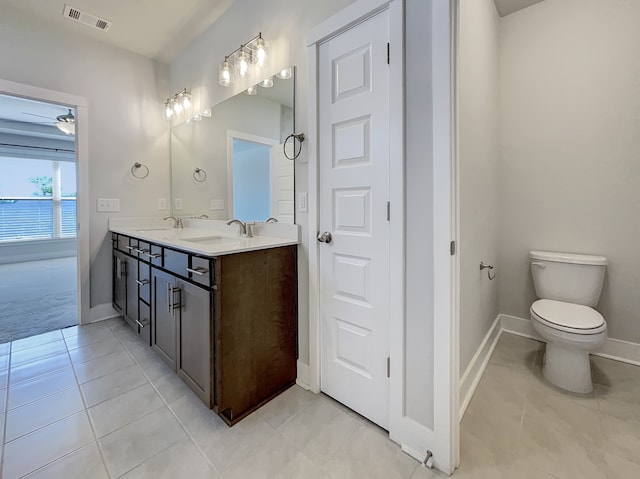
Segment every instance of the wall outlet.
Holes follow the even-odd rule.
[[[120,201],[121,200],[117,199],[97,198],[96,210],[99,212],[120,212]]]
[[[300,192],[297,196],[297,211],[300,212],[307,212],[308,210],[308,193],[306,192]]]
[[[183,208],[183,202],[181,198],[175,198],[174,203],[174,209],[177,210],[182,210]]]
[[[157,203],[157,209],[162,211],[166,210],[167,206],[166,199],[164,198],[158,198]]]
[[[211,200],[210,201],[210,209],[213,210],[224,210],[224,200],[218,199],[213,199]]]

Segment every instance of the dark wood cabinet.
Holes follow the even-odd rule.
[[[138,246],[138,239],[123,240],[123,235],[114,233],[114,304],[127,318],[131,296],[135,296],[137,329],[154,350],[202,400],[230,425],[235,423],[292,385],[296,378],[297,346],[297,249],[294,245],[209,257],[141,241]],[[117,266],[123,264],[125,268],[136,267],[134,283],[137,289],[119,277]]]
[[[176,328],[176,315],[179,310],[176,305],[175,277],[169,273],[154,268],[152,271],[152,316],[151,347],[158,353],[161,358],[175,370],[176,366],[177,349]]]

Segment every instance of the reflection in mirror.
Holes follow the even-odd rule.
[[[206,215],[212,219],[226,219],[235,218],[245,221],[264,221],[271,216],[285,223],[294,223],[294,162],[287,159],[283,153],[283,143],[287,136],[294,132],[294,77],[287,80],[273,76],[273,88],[255,87],[256,94],[241,93],[213,107],[211,117],[174,126],[171,133],[171,177],[173,214],[182,217]]]

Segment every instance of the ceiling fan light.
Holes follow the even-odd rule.
[[[70,122],[62,121],[58,121],[56,124],[57,128],[63,132],[67,135],[75,135],[75,124]]]

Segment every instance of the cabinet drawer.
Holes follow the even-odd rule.
[[[140,262],[138,267],[139,267],[138,277],[139,293],[139,298],[146,302],[146,303],[150,304],[151,279],[150,272],[150,267],[147,263]]]
[[[188,254],[180,252],[165,248],[164,251],[164,268],[174,273],[184,277],[188,277]]]
[[[146,304],[140,300],[139,305],[139,318],[137,322],[138,332],[148,346],[150,342],[151,318],[150,307]]]
[[[188,277],[195,282],[208,287],[215,283],[213,276],[214,272],[213,264],[213,260],[210,259],[193,256],[191,258],[191,264],[188,270]]]
[[[117,237],[116,245],[116,249],[126,253],[130,252],[129,247],[130,247],[129,242],[130,238],[126,236],[118,234]]]
[[[137,241],[137,244],[134,250],[135,255],[139,258],[143,260],[148,261],[149,259],[148,253],[150,253],[150,244],[147,242],[141,241]]]
[[[150,260],[153,265],[159,266],[163,266],[163,248],[160,246],[151,244],[149,253],[144,253],[143,256]]]

